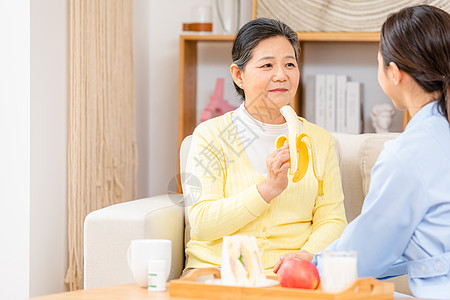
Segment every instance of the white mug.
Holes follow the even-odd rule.
[[[339,293],[350,287],[350,286],[357,278],[357,255],[355,251],[326,251],[320,254],[322,261],[322,271],[321,286],[323,291],[329,293]]]
[[[142,287],[147,287],[148,283],[148,266],[150,260],[165,260],[165,268],[166,282],[169,275],[171,266],[171,240],[159,239],[140,239],[138,240],[132,240],[127,252],[128,264],[138,285]]]

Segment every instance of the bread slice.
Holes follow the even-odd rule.
[[[222,259],[221,273],[222,283],[226,285],[243,286],[257,286],[263,284],[266,278],[262,265],[259,251],[255,236],[236,235],[234,236],[226,236],[223,238]]]

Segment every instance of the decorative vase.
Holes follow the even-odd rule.
[[[220,24],[224,34],[235,34],[240,27],[240,22],[241,0],[215,0],[216,11],[219,19]]]

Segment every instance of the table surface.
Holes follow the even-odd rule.
[[[182,300],[193,299],[191,298],[179,298],[181,297],[171,298],[168,291],[162,292],[150,292],[145,288],[141,288],[136,284],[132,283],[130,284],[118,285],[106,287],[84,290],[80,290],[55,294],[32,298],[32,300],[72,300],[76,299],[83,300],[106,300],[104,299],[113,300],[117,299],[136,300],[166,300],[173,299]],[[412,298],[394,297],[395,300],[405,299],[410,299]]]
[[[77,299],[88,300],[111,299],[142,300],[140,299],[165,300],[170,299],[169,293],[168,291],[162,292],[149,292],[146,288],[142,288],[134,283],[119,285],[83,290],[79,290],[32,298],[32,300],[70,300]]]

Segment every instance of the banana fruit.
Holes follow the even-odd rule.
[[[289,144],[290,158],[290,167],[289,174],[294,176],[292,180],[295,183],[303,179],[308,169],[309,163],[309,156],[308,145],[302,140],[306,137],[309,141],[312,157],[313,171],[314,175],[318,181],[318,194],[323,196],[323,180],[318,177],[316,168],[315,155],[312,142],[309,136],[305,133],[301,133],[300,123],[296,113],[292,107],[288,105],[286,105],[280,108],[280,111],[287,123],[289,132],[288,137],[284,136],[278,137],[276,141],[276,149],[281,148],[286,142]],[[295,145],[295,147],[291,147],[291,145]]]

